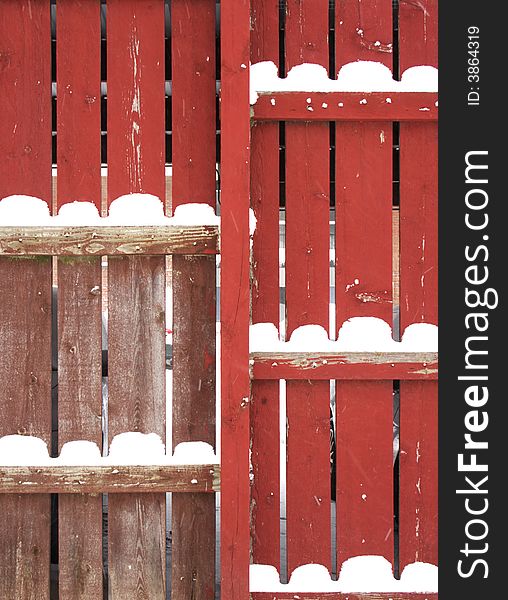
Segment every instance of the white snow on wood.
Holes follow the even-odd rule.
[[[402,592],[435,593],[438,588],[438,568],[434,565],[423,563],[414,563],[405,567],[400,580],[394,579],[391,564],[382,556],[358,556],[345,561],[337,581],[332,580],[326,567],[318,564],[309,564],[298,567],[293,573],[288,584],[281,584],[278,573],[275,567],[267,565],[250,565],[250,592],[318,593],[335,592],[351,593],[388,592]]]
[[[97,209],[92,202],[73,202],[63,205],[56,216],[50,216],[49,209],[46,202],[38,198],[20,195],[6,197],[0,201],[0,226],[140,226],[144,225],[163,226],[206,226],[219,226],[220,220],[211,206],[201,203],[193,203],[183,204],[176,208],[174,217],[165,217],[163,202],[157,197],[150,194],[128,194],[118,198],[111,203],[108,217],[101,218]]]
[[[95,465],[100,464],[102,459],[100,451],[96,443],[83,440],[77,440],[65,443],[62,447],[59,458],[54,460],[60,465],[70,466],[91,465]]]
[[[408,350],[428,351],[430,352],[437,351],[438,345],[438,328],[437,326],[424,323],[410,324],[405,330],[402,336],[402,342]]]
[[[263,61],[250,66],[250,102],[254,105],[260,94],[268,94],[272,92],[404,92],[437,92],[438,86],[438,70],[434,67],[425,65],[412,67],[404,72],[400,81],[394,80],[390,69],[381,63],[370,61],[358,61],[346,64],[340,70],[336,80],[329,79],[327,70],[322,66],[317,64],[305,63],[294,67],[290,70],[285,78],[279,78],[277,66],[272,61]]]
[[[0,200],[0,226],[16,226],[23,225],[32,226],[42,224],[46,224],[50,219],[50,211],[47,203],[40,199],[32,196],[20,195],[11,195]]]
[[[215,464],[218,462],[212,446],[210,444],[203,442],[183,442],[176,446],[173,454],[172,461],[173,464]]]
[[[401,342],[393,341],[391,327],[381,319],[373,317],[355,317],[346,321],[339,330],[337,341],[332,341],[324,328],[318,325],[306,325],[295,329],[288,342],[281,342],[276,326],[271,323],[259,323],[250,326],[250,352],[272,352],[276,353],[289,352],[337,352],[437,352],[438,344],[438,327],[434,325],[423,323],[412,324],[406,329]]]
[[[165,460],[165,448],[161,438],[155,433],[144,434],[139,432],[126,432],[116,435],[113,439],[110,446],[108,455],[106,459],[109,464],[126,465],[142,465],[157,464]]]
[[[101,218],[97,208],[92,202],[78,201],[65,204],[59,209],[58,215],[52,218],[52,223],[59,226],[70,226],[78,224],[84,226],[92,226],[100,224]]]
[[[81,440],[72,441],[64,444],[59,456],[55,458],[50,458],[46,444],[42,439],[32,436],[12,435],[0,437],[0,466],[93,466],[122,465],[191,465],[218,464],[218,460],[211,445],[204,442],[186,442],[177,445],[173,455],[166,455],[164,444],[159,436],[154,433],[145,434],[137,432],[125,432],[114,437],[111,443],[108,456],[102,458],[98,446],[92,442]]]
[[[0,438],[0,465],[5,466],[45,466],[49,465],[51,461],[46,443],[40,438],[32,436],[13,435],[9,435]]]
[[[214,209],[209,205],[201,203],[188,203],[178,206],[175,210],[172,219],[174,225],[219,225],[220,219],[215,213]]]

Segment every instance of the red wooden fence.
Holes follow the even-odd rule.
[[[416,560],[437,564],[437,360],[435,355],[301,356],[249,355],[249,323],[280,322],[280,219],[285,236],[285,328],[287,338],[299,325],[318,324],[329,330],[331,287],[335,289],[334,337],[345,320],[357,316],[378,317],[393,325],[394,308],[400,313],[400,333],[413,322],[437,323],[437,161],[435,96],[424,113],[419,93],[394,93],[391,104],[375,92],[361,108],[358,94],[312,94],[316,111],[307,111],[308,93],[275,93],[249,106],[249,61],[273,60],[282,74],[303,61],[324,65],[333,77],[342,65],[359,59],[381,62],[399,75],[411,65],[436,64],[437,0],[397,3],[398,29],[393,30],[393,0],[287,0],[280,11],[280,0],[223,0],[220,4],[220,114],[216,114],[216,0],[171,0],[171,30],[165,29],[165,0],[107,0],[106,63],[99,0],[58,0],[56,4],[56,53],[51,48],[50,0],[4,0],[0,8],[0,199],[12,194],[34,195],[58,207],[75,200],[88,200],[104,211],[117,196],[135,192],[155,194],[165,202],[168,213],[187,201],[216,205],[216,163],[220,163],[220,341],[221,471],[220,586],[223,600],[291,598],[294,594],[249,592],[249,563],[272,565],[289,577],[301,564],[321,563],[335,576],[346,559],[367,553],[385,556],[397,572]],[[57,452],[67,440],[85,439],[102,445],[101,318],[107,295],[109,350],[108,442],[123,430],[166,435],[165,344],[165,294],[172,293],[173,361],[172,445],[191,440],[216,444],[216,231],[181,234],[144,233],[145,256],[117,256],[112,240],[104,289],[99,256],[62,257],[60,232],[54,233],[51,247],[21,230],[9,231],[0,225],[0,340],[0,436],[18,433],[38,436]],[[6,517],[0,532],[0,598],[54,598],[50,583],[50,493],[58,493],[58,591],[60,599],[162,599],[170,596],[179,600],[215,597],[215,493],[219,469],[190,465],[187,470],[125,469],[116,484],[111,471],[79,472],[87,493],[75,494],[75,473],[0,467],[0,509]],[[58,428],[51,434],[51,310],[52,260],[58,283]],[[331,501],[329,420],[331,380],[336,387],[337,503]],[[400,469],[394,473],[392,462],[393,381],[400,381]],[[436,598],[436,594],[373,594],[301,593],[299,598],[397,598]],[[52,51],[56,62],[56,189],[52,189]],[[167,131],[171,130],[172,194],[166,191]],[[285,400],[287,456],[281,457],[280,407]],[[285,538],[281,541],[281,473],[285,471]],[[28,257],[4,256],[21,235]],[[103,553],[103,494],[107,496],[107,560]],[[394,209],[401,216],[394,263],[392,229]],[[101,194],[101,167],[107,149],[107,195]],[[258,224],[250,248],[249,208],[253,208]],[[394,174],[400,170],[400,206],[394,202]],[[166,491],[173,492],[171,522],[166,522]],[[216,124],[220,115],[220,156],[216,156]],[[171,530],[171,565],[168,571],[166,545]],[[28,493],[22,482],[38,486],[39,494]],[[286,397],[281,400],[279,381],[286,379]],[[330,281],[331,238],[334,279]],[[108,138],[101,150],[101,128]],[[394,477],[400,477],[398,497]]]

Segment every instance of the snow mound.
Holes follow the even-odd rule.
[[[432,593],[437,592],[438,586],[437,578],[438,568],[434,565],[423,563],[413,563],[405,568],[400,581],[394,578],[391,565],[388,560],[381,556],[360,556],[351,558],[343,563],[338,580],[333,582],[326,567],[318,564],[311,564],[303,565],[295,569],[288,584],[281,584],[277,569],[269,565],[250,565],[250,592],[323,593],[333,592],[352,593],[384,593],[409,592]]]
[[[160,436],[154,433],[145,434],[137,432],[124,432],[114,437],[111,443],[108,457],[102,457],[98,446],[93,442],[82,440],[71,441],[64,444],[58,458],[50,458],[46,444],[42,439],[32,436],[12,435],[0,437],[0,465],[5,466],[94,466],[125,465],[191,465],[218,464],[218,459],[211,445],[200,441],[179,443],[176,447],[173,456],[166,455],[164,444]]]
[[[50,213],[48,205],[46,202],[36,197],[23,195],[11,195],[0,200],[0,226],[17,226],[45,224],[50,218]]]
[[[216,464],[218,461],[213,448],[210,444],[203,442],[184,442],[176,445],[171,461],[172,464]]]
[[[110,446],[107,461],[109,464],[120,465],[140,465],[159,464],[165,460],[165,447],[160,437],[154,433],[145,434],[138,432],[126,432],[116,435],[113,439]]]
[[[213,208],[207,204],[197,203],[183,204],[176,208],[174,217],[165,217],[163,202],[157,197],[150,194],[129,194],[117,198],[111,203],[108,217],[101,218],[95,205],[90,202],[77,201],[68,203],[61,207],[57,216],[50,216],[49,208],[46,202],[38,198],[20,195],[10,196],[0,200],[0,225],[5,226],[147,226],[184,226],[188,225],[197,226],[219,226],[220,220]],[[251,218],[251,227],[255,227],[255,221]]]
[[[33,436],[13,435],[9,435],[0,438],[0,464],[3,466],[44,466],[49,465],[51,460],[49,456],[47,445],[42,439]]]
[[[298,64],[290,70],[285,78],[279,78],[277,66],[272,61],[264,61],[250,65],[250,102],[254,105],[260,94],[268,94],[272,92],[383,92],[437,92],[438,86],[438,71],[435,67],[424,65],[411,67],[404,72],[400,81],[394,80],[390,69],[381,63],[372,61],[356,61],[343,65],[335,80],[329,78],[327,70],[321,65],[309,63]]]
[[[52,222],[59,226],[71,226],[77,224],[84,226],[91,226],[100,225],[101,219],[98,209],[92,202],[76,201],[61,206],[57,216],[53,217]]]
[[[168,220],[164,213],[164,207],[162,201],[156,196],[149,194],[144,194],[134,193],[121,196],[114,200],[109,206],[108,225],[148,225],[161,224]]]
[[[220,219],[215,213],[214,209],[209,205],[201,203],[189,203],[180,205],[175,209],[174,214],[171,220],[173,225],[219,225]]]
[[[101,462],[101,453],[96,443],[82,440],[68,442],[63,445],[58,458],[54,460],[60,465],[64,466],[96,465]]]
[[[294,330],[288,342],[281,342],[276,326],[271,323],[258,323],[250,326],[250,352],[271,352],[275,353],[290,352],[300,353],[305,352],[422,352],[437,352],[438,346],[438,327],[427,323],[416,323],[407,327],[400,343],[393,340],[391,327],[381,319],[373,317],[355,317],[346,321],[339,330],[337,341],[331,341],[325,329],[318,325],[305,325]]]

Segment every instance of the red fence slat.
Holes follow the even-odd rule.
[[[279,327],[279,125],[275,123],[254,123],[252,128],[251,183],[251,205],[257,220],[252,249],[252,322],[270,322]],[[251,530],[253,562],[260,564],[271,564],[280,570],[280,484],[279,381],[253,381],[251,396],[251,441],[253,478],[251,492]],[[268,60],[278,63],[279,35],[279,9],[278,0],[252,0],[251,5],[252,14],[251,43],[251,63]]]
[[[0,122],[0,198],[13,194],[35,195],[51,204],[51,181],[50,28],[49,3],[42,0],[22,1],[10,0],[2,3],[0,25],[0,99],[2,115]],[[1,414],[0,435],[19,434],[35,435],[45,440],[50,450],[51,435],[51,260],[45,259],[0,260],[0,338],[3,344],[0,359],[0,410]],[[0,512],[4,518],[0,539],[0,598],[49,598],[50,535],[50,498],[47,494],[22,497],[0,497]]]
[[[250,0],[222,0],[221,9],[221,253],[221,501],[221,600],[247,600],[249,596],[249,556],[250,552],[249,509],[249,398],[250,392],[248,343],[250,298],[249,287],[249,168],[250,150],[249,65]]]
[[[400,309],[401,333],[412,322],[437,323],[437,123],[400,124]],[[401,570],[410,562],[421,561],[437,564],[437,383],[400,382],[400,564]],[[437,0],[424,0],[419,3],[405,3],[400,5],[400,65],[401,73],[411,66],[426,64],[437,66]]]
[[[108,0],[108,202],[120,195],[132,192],[153,193],[163,200],[165,192],[164,163],[164,0]],[[165,439],[165,260],[157,257],[111,258],[109,265],[109,438],[125,431],[155,432]],[[165,598],[166,559],[165,554],[165,494],[109,496],[109,592],[111,598],[148,598],[156,600]]]
[[[100,0],[71,0],[57,4],[57,90],[59,94],[57,105],[58,153],[57,206],[77,200],[92,201],[100,211],[101,206],[100,42]],[[58,375],[58,441],[60,450],[64,443],[74,440],[89,440],[102,447],[101,406],[101,258],[58,260],[58,342],[59,354]],[[102,599],[103,590],[102,563],[102,495],[68,496],[59,496],[59,599]]]
[[[307,324],[319,324],[328,329],[329,311],[329,152],[330,134],[328,124],[286,123],[286,286],[288,335],[298,327]],[[331,568],[329,424],[330,387],[328,382],[291,382],[287,383],[287,537],[288,577],[300,564],[319,563]],[[286,26],[286,69],[303,62],[315,62],[326,66],[328,62],[328,0],[289,0],[287,5]]]
[[[342,123],[336,122],[336,304],[337,330],[350,317],[378,317],[392,325],[392,123]],[[349,557],[361,555],[382,555],[392,562],[394,556],[393,533],[392,411],[393,382],[336,382],[337,470],[337,570]],[[388,47],[392,42],[392,0],[368,0],[361,3],[339,2],[336,8],[336,52],[337,72],[344,64],[357,60],[373,60],[391,67],[392,54],[378,51],[377,47]],[[375,46],[368,41],[381,41],[381,46]]]
[[[172,4],[172,102],[173,210],[184,202],[203,202],[215,208],[216,118],[215,0],[175,0]],[[173,256],[173,445],[188,441],[205,441],[215,447],[215,378],[216,292],[215,257]],[[203,494],[172,494],[172,598],[214,599],[215,590],[215,496]],[[189,306],[194,309],[190,317]]]

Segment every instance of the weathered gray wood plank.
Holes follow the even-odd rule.
[[[62,227],[58,226],[36,227],[0,227],[0,255],[11,256],[36,255],[63,256],[145,255],[189,254],[196,255],[218,254],[218,226],[168,226],[104,226]]]

